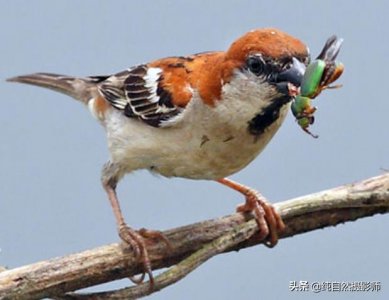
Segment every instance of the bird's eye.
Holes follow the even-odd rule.
[[[250,71],[256,75],[260,75],[260,74],[264,73],[265,69],[265,64],[263,60],[259,57],[255,56],[252,56],[247,59],[247,66]]]

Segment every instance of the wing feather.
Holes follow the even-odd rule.
[[[161,122],[166,121],[180,113],[183,108],[173,104],[171,94],[167,89],[163,87],[163,70],[157,67],[150,67],[146,65],[140,65],[125,71],[121,72],[110,77],[100,84],[100,91],[113,107],[123,111],[125,115],[132,118],[136,117],[149,125],[157,127],[161,126]]]

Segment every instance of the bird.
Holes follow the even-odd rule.
[[[131,247],[144,270],[140,279],[132,279],[137,283],[143,282],[146,273],[152,285],[154,279],[145,240],[151,237],[166,238],[157,230],[137,230],[127,225],[121,210],[116,187],[125,174],[143,169],[167,177],[180,177],[190,179],[216,181],[242,194],[246,201],[237,207],[237,212],[253,214],[258,226],[258,238],[270,247],[275,246],[285,225],[280,215],[269,201],[256,190],[227,178],[244,168],[260,154],[283,123],[310,59],[309,49],[302,41],[276,28],[263,28],[249,31],[234,41],[226,51],[211,51],[185,56],[172,56],[137,65],[120,72],[102,76],[75,77],[48,73],[37,73],[13,77],[7,80],[48,88],[67,95],[84,104],[105,129],[110,157],[102,168],[101,181],[115,216],[119,236],[124,243]]]

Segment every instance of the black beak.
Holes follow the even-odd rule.
[[[299,87],[301,83],[306,68],[304,64],[297,59],[293,57],[291,67],[279,73],[272,76],[271,81],[276,87],[279,92],[288,95],[289,93],[289,89],[288,85],[291,84],[297,87]]]

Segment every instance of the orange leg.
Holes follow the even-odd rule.
[[[259,231],[258,239],[262,241],[266,239],[265,245],[272,247],[277,244],[279,237],[279,233],[285,229],[285,225],[281,217],[272,205],[260,193],[255,190],[226,178],[223,178],[216,181],[235,190],[242,194],[246,197],[246,201],[244,204],[237,206],[237,211],[243,213],[251,213],[253,214],[258,225]]]

